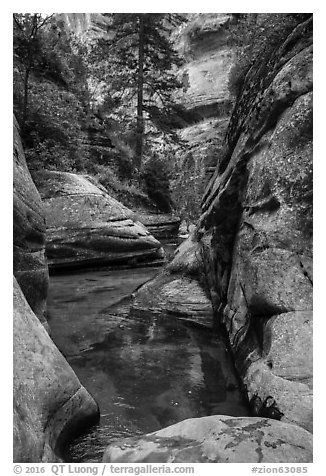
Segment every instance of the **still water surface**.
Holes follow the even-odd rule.
[[[212,335],[211,331],[192,327],[171,317],[163,318],[147,313],[135,316],[129,310],[131,295],[136,288],[159,272],[160,268],[137,268],[139,269],[82,272],[78,274],[51,276],[48,305],[52,338],[65,356],[83,384],[100,405],[101,421],[86,434],[76,439],[68,446],[65,457],[68,462],[100,462],[106,446],[117,439],[151,432],[185,419],[213,414],[225,414],[237,416],[248,415],[248,409],[238,389],[238,382],[223,338]]]

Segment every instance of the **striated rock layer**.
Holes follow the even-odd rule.
[[[33,181],[27,166],[20,136],[18,124],[14,117],[13,130],[13,249],[13,268],[14,274],[29,304],[41,322],[45,323],[46,301],[48,282],[48,270],[45,255],[45,223],[41,199]]]
[[[63,443],[75,433],[96,422],[99,416],[97,404],[81,384],[72,369],[54,344],[46,331],[30,308],[15,278],[14,279],[14,380],[13,384],[14,398],[14,442],[14,462],[50,462],[61,461],[60,452]]]
[[[268,58],[252,68],[246,79],[246,84],[234,110],[227,133],[226,151],[207,188],[203,201],[203,213],[197,229],[209,288],[217,320],[224,323],[228,332],[237,367],[244,383],[255,414],[281,419],[312,431],[312,142],[312,18],[297,26],[281,47]]]
[[[152,236],[141,223],[133,220],[133,212],[108,195],[105,189],[98,184],[92,182],[92,178],[71,173],[48,171],[34,171],[33,176],[42,197],[47,222],[46,241],[46,250],[49,266],[53,268],[60,268],[77,266],[126,264],[132,266],[140,263],[161,260],[163,256],[160,243]]]
[[[179,135],[187,144],[188,155],[178,157],[184,171],[189,168],[189,155],[194,161],[194,175],[200,175],[205,186],[212,174],[217,163],[218,152],[222,147],[224,138],[234,101],[228,87],[230,72],[235,60],[235,50],[228,42],[228,27],[232,19],[232,14],[215,13],[187,14],[187,22],[179,27],[174,33],[174,43],[176,48],[185,59],[185,63],[179,71],[179,76],[184,88],[176,94],[176,100],[182,107],[184,111],[184,121],[180,123]]]
[[[188,112],[192,112],[197,121],[201,119],[223,115],[229,111],[232,103],[228,87],[228,75],[234,60],[234,52],[227,43],[227,26],[232,15],[213,13],[211,14],[188,14],[188,21],[174,33],[174,42],[176,47],[185,58],[186,62],[180,73],[183,83],[183,91],[180,95],[180,100]]]
[[[145,436],[124,439],[110,445],[104,453],[103,462],[120,463],[252,463],[307,463],[312,462],[312,435],[304,429],[288,424],[262,418],[231,417],[214,415],[206,417],[189,419]]]

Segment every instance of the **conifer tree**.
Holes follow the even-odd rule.
[[[109,78],[111,90],[122,91],[121,100],[128,102],[129,108],[136,104],[136,126],[135,165],[139,170],[142,162],[144,134],[144,111],[150,119],[157,119],[159,111],[169,107],[172,92],[181,85],[173,71],[174,66],[179,65],[181,61],[170,42],[171,26],[179,24],[184,21],[183,16],[176,14],[136,13],[116,13],[104,15],[110,15],[111,21],[110,31],[112,36],[110,41],[100,39],[97,45],[104,55],[106,50],[111,56],[111,70],[114,74]]]

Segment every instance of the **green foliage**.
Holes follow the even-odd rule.
[[[108,16],[111,22],[109,34],[110,39],[99,39],[93,47],[91,56],[94,64],[93,75],[98,81],[105,82],[106,86],[102,85],[101,94],[108,99],[112,108],[109,114],[112,119],[118,119],[124,130],[128,131],[131,140],[129,144],[134,148],[137,168],[141,167],[141,157],[145,151],[142,143],[151,139],[150,129],[156,134],[161,130],[170,136],[168,140],[174,139],[171,126],[166,119],[166,110],[170,107],[172,94],[182,84],[177,80],[174,68],[182,62],[174,50],[170,40],[171,25],[184,20],[179,14],[151,14],[147,13],[119,14],[103,14]]]
[[[187,225],[194,223],[199,219],[201,212],[200,205],[204,189],[205,177],[205,164],[199,160],[195,160],[191,153],[185,154],[180,150],[173,170],[173,178],[171,186],[173,199],[176,204],[177,212],[181,219],[186,221]]]
[[[141,206],[150,207],[152,205],[145,193],[141,190],[137,181],[128,181],[120,179],[112,169],[106,166],[95,164],[93,163],[89,170],[93,177],[102,185],[103,185],[110,195],[132,209],[136,206],[143,207]]]
[[[87,160],[87,151],[84,145],[84,134],[81,126],[86,117],[88,100],[87,94],[86,69],[82,55],[83,51],[77,40],[65,30],[64,25],[53,16],[45,17],[41,14],[14,14],[14,111],[19,122],[28,162],[31,167],[38,167],[42,166],[47,168],[78,171],[83,169],[83,160]]]
[[[167,162],[157,155],[154,155],[144,166],[142,177],[145,183],[147,194],[162,212],[170,212],[173,206],[170,188],[170,171]]]

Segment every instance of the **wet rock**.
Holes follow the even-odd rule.
[[[203,264],[200,245],[196,239],[193,232],[186,240],[181,243],[179,247],[175,251],[173,260],[166,266],[167,271],[172,274],[176,274],[177,273],[195,277],[200,277],[203,271]]]
[[[78,379],[41,324],[29,306],[15,278],[14,279],[14,462],[53,462],[61,460],[60,451],[64,442],[78,432],[97,420],[99,415],[97,404],[81,384]]]
[[[312,430],[312,384],[311,380],[312,342],[312,101],[312,21],[308,20],[298,26],[273,55],[252,69],[246,80],[246,84],[234,110],[227,133],[226,150],[221,162],[207,188],[203,199],[203,213],[197,231],[200,240],[207,279],[215,312],[219,319],[227,328],[237,367],[247,388],[249,399],[258,402],[257,414],[270,411],[278,418],[295,423],[307,429]],[[268,410],[271,400],[273,408]]]
[[[163,272],[152,280],[142,286],[136,293],[131,306],[133,311],[138,312],[148,311],[165,316],[172,316],[210,328],[213,326],[213,311],[211,302],[201,282],[203,270],[203,265],[200,246],[193,234],[179,246],[175,252],[174,259],[168,264]]]
[[[209,416],[186,420],[153,433],[139,437],[124,439],[110,445],[104,453],[103,462],[120,463],[241,463],[307,463],[312,462],[312,437],[310,433],[297,426],[262,418],[254,418],[219,416]]]
[[[70,173],[49,171],[34,171],[33,177],[42,197],[46,216],[47,228],[46,237],[47,241],[46,250],[49,266],[53,268],[60,268],[78,266],[124,264],[134,266],[140,263],[163,259],[163,253],[160,243],[152,236],[141,223],[133,220],[133,212],[108,195],[104,188],[95,183],[88,177]]]
[[[13,161],[13,266],[14,274],[30,306],[42,323],[46,323],[45,317],[46,305],[46,299],[48,284],[48,270],[45,255],[45,225],[44,216],[41,199],[27,167],[26,161],[20,137],[18,123],[14,117],[13,140],[14,140]]]
[[[163,273],[149,282],[142,286],[136,294],[131,306],[133,312],[149,312],[165,316],[172,316],[179,319],[195,323],[210,328],[213,326],[213,318],[211,302],[198,282],[185,276],[177,276]]]

